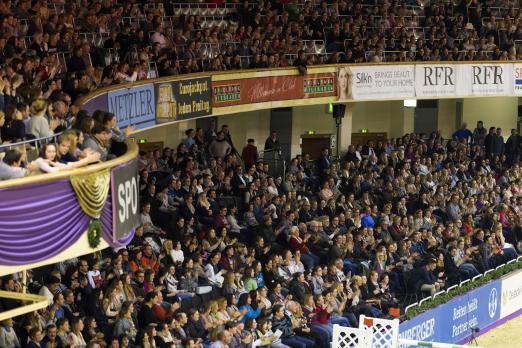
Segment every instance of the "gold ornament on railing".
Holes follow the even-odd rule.
[[[106,201],[110,188],[110,169],[106,169],[101,171],[85,175],[71,176],[70,179],[71,184],[76,194],[79,203],[82,209],[86,214],[95,219],[99,218]]]

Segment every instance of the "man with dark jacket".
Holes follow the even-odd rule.
[[[145,329],[150,324],[155,322],[155,314],[152,308],[158,303],[158,292],[150,292],[145,295],[144,305],[143,303],[138,314],[138,322],[141,329]]]
[[[278,330],[282,332],[281,337],[282,343],[289,346],[299,348],[311,348],[315,346],[315,342],[305,337],[296,335],[294,326],[291,320],[285,313],[284,306],[280,304],[276,304],[273,309],[272,329],[274,332]],[[300,328],[305,333],[311,332],[309,328]]]
[[[513,164],[514,163],[518,162],[518,160],[520,156],[520,138],[518,134],[516,129],[511,129],[511,134],[507,141],[506,140],[505,148],[505,152],[507,156],[509,163]]]
[[[436,259],[430,259],[427,264],[421,267],[418,272],[417,276],[417,280],[418,288],[423,292],[429,292],[432,296],[440,290],[440,285],[436,277],[433,272],[436,268]]]
[[[70,290],[65,290],[63,293],[65,302],[63,306],[65,317],[70,320],[70,321],[76,317],[77,318],[81,318],[85,316],[85,314],[81,308],[75,303],[74,298],[74,293]]]
[[[244,197],[244,196],[246,189],[246,181],[244,177],[243,176],[243,168],[241,165],[237,165],[239,166],[236,166],[234,175],[232,178],[231,182],[233,191],[235,196],[240,197]]]
[[[491,152],[493,139],[495,135],[495,127],[491,127],[490,126],[489,131],[484,140],[484,143],[486,155],[489,159],[491,156]]]
[[[491,156],[499,156],[504,153],[504,140],[501,133],[502,133],[502,129],[501,128],[497,128],[495,134],[492,139],[491,148]]]
[[[207,331],[206,331],[202,322],[200,318],[200,315],[197,309],[191,308],[188,313],[189,318],[185,328],[185,331],[190,338],[196,339],[200,338],[204,340],[207,336]]]
[[[316,163],[317,167],[317,171],[319,176],[324,178],[324,177],[328,176],[328,171],[330,167],[331,163],[329,157],[329,149],[327,148],[323,148],[322,151],[321,156],[317,159]]]

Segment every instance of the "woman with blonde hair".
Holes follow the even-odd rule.
[[[352,88],[352,83],[353,75],[349,67],[339,67],[338,70],[338,74],[337,78],[338,82],[338,100],[346,100],[353,99]]]
[[[238,294],[240,290],[236,282],[236,278],[234,272],[227,272],[224,276],[224,280],[223,284],[222,291],[224,295],[228,295],[230,294],[234,295]]]
[[[83,328],[84,330],[84,325],[82,319],[80,318],[73,318],[71,321],[71,331],[68,337],[71,343],[71,346],[80,347],[85,347],[86,343],[84,339],[82,333]]]
[[[107,290],[105,293],[105,296],[103,300],[103,307],[105,314],[109,320],[115,320],[121,308],[123,303],[123,299],[121,294],[123,286],[122,282],[119,280],[115,280]]]
[[[217,319],[223,322],[227,322],[231,320],[232,320],[232,316],[227,312],[228,301],[225,297],[221,297],[217,299],[216,298],[217,310],[215,314],[215,315]]]
[[[32,114],[29,123],[28,133],[32,135],[37,138],[48,137],[53,135],[55,129],[61,124],[60,120],[54,119],[48,121],[45,115],[47,108],[47,102],[42,99],[38,99],[31,104]]]
[[[130,301],[125,301],[122,306],[115,323],[113,333],[114,333],[114,337],[118,337],[122,334],[126,334],[130,336],[133,342],[136,338],[137,330],[135,326],[132,315],[134,311],[134,306]]]
[[[123,285],[122,289],[122,293],[120,293],[120,297],[123,293],[124,298],[128,301],[132,302],[136,302],[137,298],[132,286],[132,278],[131,274],[127,273],[125,273],[121,275],[120,280],[121,280]]]
[[[202,193],[198,195],[198,197],[196,205],[196,216],[197,216],[199,221],[200,221],[204,224],[211,226],[213,223],[213,212],[212,212],[210,203],[208,200],[207,194],[206,192],[202,192]]]

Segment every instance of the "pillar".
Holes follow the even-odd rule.
[[[340,126],[339,133],[339,139],[336,140],[339,142],[339,151],[340,151],[339,155],[347,151],[348,147],[351,143],[352,134],[353,130],[353,113],[354,103],[347,103],[345,108],[344,117]]]

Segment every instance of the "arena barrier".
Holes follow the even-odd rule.
[[[402,339],[399,338],[399,319],[392,320],[366,317],[362,315],[359,320],[359,328],[343,327],[336,324],[333,327],[333,337],[332,348],[387,348],[410,347],[454,348],[471,348],[471,346],[446,343],[421,341],[420,340]]]

